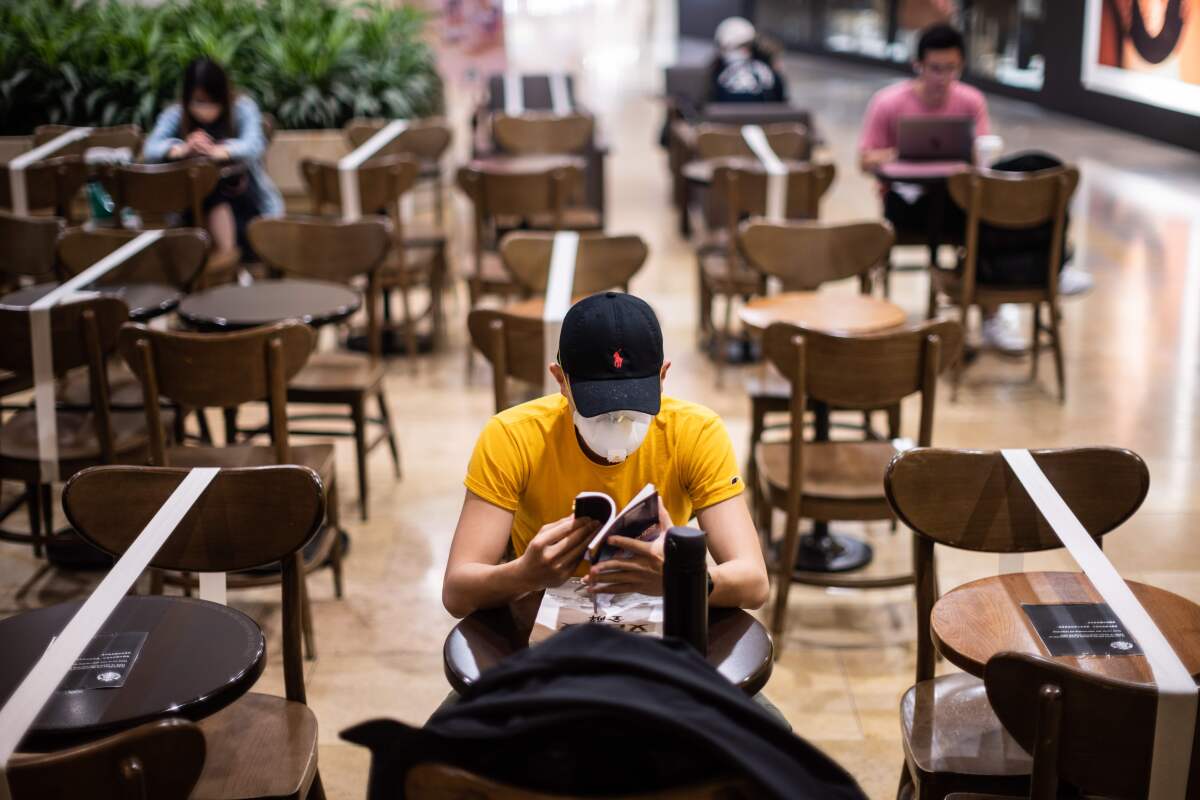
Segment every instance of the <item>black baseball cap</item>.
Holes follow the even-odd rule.
[[[630,294],[612,291],[590,296],[572,306],[563,319],[559,343],[559,362],[568,379],[576,408],[584,418],[620,410],[632,410],[654,415],[660,410],[661,392],[660,373],[664,358],[662,332],[654,312],[646,302]]]

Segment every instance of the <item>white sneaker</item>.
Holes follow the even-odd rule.
[[[981,334],[983,345],[986,347],[1008,353],[1022,353],[1027,349],[1025,341],[1016,330],[1015,321],[1010,319],[1001,311],[989,318],[985,318],[982,323]]]
[[[1090,290],[1094,285],[1094,279],[1087,271],[1069,266],[1062,269],[1059,276],[1058,294],[1065,296],[1081,294]]]

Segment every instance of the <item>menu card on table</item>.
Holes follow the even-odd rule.
[[[148,632],[123,632],[111,634],[100,634],[94,637],[72,666],[56,691],[69,691],[116,688],[122,687],[148,636]]]
[[[1142,655],[1142,650],[1107,603],[1026,604],[1021,606],[1051,656],[1091,656]]]
[[[636,593],[598,594],[595,605],[580,578],[571,578],[560,586],[547,589],[543,597],[530,638],[530,644],[536,644],[573,625],[591,623],[614,627],[630,632],[662,637],[662,598]]]

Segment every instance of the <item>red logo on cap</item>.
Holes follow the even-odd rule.
[[[612,359],[614,368],[620,369],[623,365],[624,359],[619,350],[614,351]]]

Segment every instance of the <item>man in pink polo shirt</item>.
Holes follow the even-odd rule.
[[[925,29],[918,38],[916,59],[913,64],[916,77],[889,86],[877,92],[868,105],[859,146],[860,166],[865,171],[872,172],[877,166],[897,159],[898,121],[904,117],[971,116],[974,120],[975,136],[990,134],[986,100],[980,91],[959,81],[966,60],[963,35],[948,24],[935,24]],[[897,230],[923,235],[928,231],[929,198],[919,185],[894,183],[883,194],[883,214]],[[983,337],[986,343],[1002,350],[1020,350],[1025,344],[1008,321],[990,309],[984,309]],[[944,205],[943,241],[961,241],[965,224],[965,214],[948,198]]]

